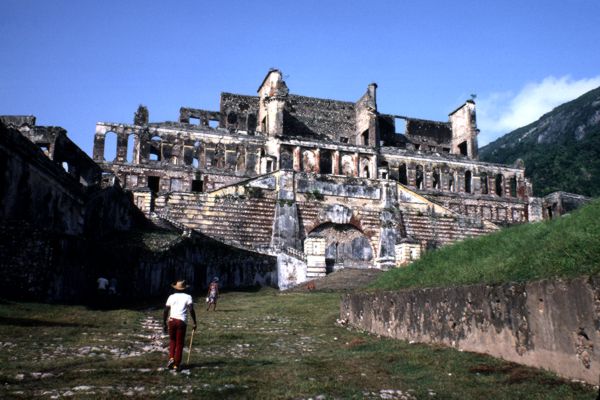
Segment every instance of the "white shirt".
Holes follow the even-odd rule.
[[[193,304],[191,296],[185,293],[174,293],[167,298],[166,306],[170,306],[170,318],[173,318],[181,320],[186,323],[187,317],[187,310],[188,306]]]
[[[109,282],[106,278],[100,277],[97,281],[98,285],[98,289],[102,290],[106,290],[109,283]]]

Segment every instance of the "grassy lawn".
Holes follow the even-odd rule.
[[[423,258],[405,268],[395,269],[384,274],[371,284],[371,289],[392,290],[411,287],[442,287],[484,283],[492,284],[513,281],[521,282],[554,277],[574,277],[600,273],[600,199],[596,199],[589,204],[563,217],[548,221],[511,227],[486,236],[465,240],[456,244],[426,253]]]
[[[225,292],[216,312],[206,312],[203,304],[196,304],[200,327],[195,336],[189,368],[176,374],[165,370],[167,338],[162,335],[160,302],[150,308],[98,311],[79,306],[70,306],[7,302],[0,302],[0,381],[0,398],[125,398],[280,399],[313,399],[320,395],[327,399],[483,399],[594,399],[596,394],[591,387],[562,380],[551,374],[496,360],[486,356],[437,347],[418,345],[369,335],[336,325],[339,309],[339,292],[280,293],[269,288],[256,292]]]

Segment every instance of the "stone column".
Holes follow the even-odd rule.
[[[360,160],[359,153],[357,152],[355,152],[353,156],[354,168],[354,172],[353,176],[355,177],[359,177],[360,175],[359,171],[360,165]]]
[[[302,171],[301,164],[301,148],[298,146],[296,146],[293,151],[293,167],[294,171]]]
[[[333,164],[332,167],[332,174],[335,175],[340,175],[340,152],[337,150],[333,152],[332,156],[332,160],[331,160]]]
[[[315,165],[316,173],[320,173],[320,149],[318,148],[314,151],[315,157]]]

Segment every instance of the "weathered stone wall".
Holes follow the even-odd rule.
[[[553,371],[565,377],[583,380],[591,384],[597,385],[600,372],[600,354],[597,350],[600,343],[600,277],[596,276],[590,278],[584,277],[571,280],[546,280],[521,284],[511,283],[500,285],[477,285],[447,288],[410,289],[393,292],[363,293],[345,294],[342,300],[340,311],[341,319],[347,319],[350,325],[378,334],[408,341],[443,344],[463,350],[484,353],[511,361]]]
[[[87,289],[86,282],[91,279],[85,268],[88,248],[94,244],[93,240],[120,230],[126,230],[142,220],[141,213],[133,206],[129,197],[118,188],[84,187],[79,180],[46,154],[36,145],[15,129],[9,129],[0,124],[0,290],[4,297],[41,300],[52,299],[79,299]]]
[[[87,269],[117,278],[123,296],[130,299],[152,297],[166,294],[172,290],[168,284],[184,278],[191,286],[194,293],[202,293],[214,276],[218,277],[220,287],[225,289],[260,286],[277,286],[277,261],[275,257],[242,250],[224,244],[199,233],[174,235],[170,234],[165,239],[162,234],[147,232],[143,234],[138,232],[119,235],[111,240],[96,244],[91,250]],[[143,236],[143,245],[139,243],[139,234]]]

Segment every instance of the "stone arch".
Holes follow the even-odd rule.
[[[471,193],[472,191],[472,174],[470,170],[467,170],[465,173],[465,183],[464,181],[465,186],[464,188],[466,193]]]
[[[408,185],[408,179],[407,168],[406,163],[401,163],[398,168],[398,181],[399,183],[404,185]]]
[[[355,226],[351,224],[339,224],[332,222],[324,222],[316,227],[309,233],[308,238],[313,237],[321,237],[326,240],[325,251],[325,257],[327,269],[331,271],[340,268],[371,268],[375,252],[369,239],[364,233]]]
[[[354,160],[352,155],[348,154],[344,154],[341,158],[342,174],[348,176],[354,176],[355,173],[354,168]]]
[[[441,179],[440,172],[439,168],[434,168],[432,172],[432,185],[433,189],[441,190]]]
[[[501,174],[497,174],[495,178],[495,192],[497,196],[501,197],[505,194],[503,192],[504,190],[504,182],[503,175]]]
[[[236,164],[235,168],[236,172],[243,172],[245,171],[246,151],[244,146],[242,145],[238,145],[236,149]]]
[[[287,147],[282,147],[280,154],[280,169],[290,170],[293,169],[293,154],[291,150]]]
[[[107,131],[104,135],[104,157],[105,161],[110,162],[114,162],[117,156],[118,136],[117,132],[111,131]]]
[[[128,163],[132,163],[137,160],[136,159],[136,146],[139,140],[137,134],[133,133],[128,133],[127,138],[126,160]]]
[[[149,145],[149,150],[148,159],[151,161],[162,161],[162,139],[159,135],[154,135],[151,139]]]
[[[415,173],[415,185],[417,189],[423,189],[424,187],[424,171],[423,166],[419,164],[419,165],[416,166]]]
[[[360,159],[360,176],[366,178],[371,178],[370,160],[368,158],[364,157]]]
[[[315,152],[311,150],[304,150],[302,153],[302,171],[307,172],[317,172],[318,166],[316,160]]]

